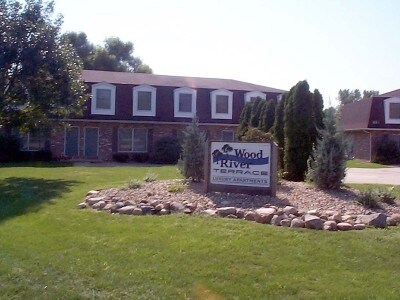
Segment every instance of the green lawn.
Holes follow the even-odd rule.
[[[396,299],[400,293],[399,277],[400,273],[400,229],[392,228],[385,230],[370,229],[356,232],[321,232],[274,227],[240,220],[181,215],[136,217],[114,215],[76,208],[88,190],[122,185],[131,178],[142,178],[150,167],[62,167],[39,165],[31,167],[2,166],[0,173],[0,299],[7,299],[198,299]],[[175,167],[151,167],[152,172],[159,174],[159,179],[179,177]]]
[[[367,162],[368,161],[352,160],[348,160],[346,163],[346,167],[349,168],[369,168],[373,169],[378,168],[387,168],[390,166],[377,163]]]

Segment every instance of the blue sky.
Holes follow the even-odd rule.
[[[56,0],[56,11],[64,16],[63,31],[84,31],[92,43],[101,44],[106,37],[115,36],[135,44],[135,54],[151,67],[155,74],[224,78],[235,79],[287,90],[300,80],[308,79],[311,89],[318,88],[324,97],[326,107],[337,104],[336,100],[338,89],[375,89],[382,93],[400,88],[400,40],[399,36],[400,22],[400,0],[249,0],[243,1],[229,0],[168,0],[94,1]]]

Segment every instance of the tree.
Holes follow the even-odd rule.
[[[363,99],[369,99],[370,97],[379,95],[379,91],[371,90],[364,90],[362,96],[360,90],[356,89],[354,90],[344,89],[340,89],[338,93],[338,98],[340,105],[344,105],[345,104],[359,101]]]
[[[104,46],[95,46],[87,40],[87,35],[84,33],[67,32],[64,36],[73,46],[78,54],[84,62],[84,68],[92,70],[114,71],[125,72],[152,73],[152,69],[148,65],[144,64],[140,58],[133,56],[134,46],[132,42],[123,42],[119,37],[109,37],[104,40]]]
[[[276,106],[275,117],[273,128],[273,134],[274,138],[278,144],[278,166],[280,170],[284,170],[284,143],[285,139],[284,132],[284,111],[286,98],[288,97],[288,93],[284,93],[286,94],[283,94],[281,100],[279,101],[278,102]]]
[[[245,134],[250,124],[252,109],[253,104],[251,102],[247,102],[243,108],[239,119],[239,125],[237,131],[237,137],[240,141]]]
[[[252,106],[251,116],[250,121],[250,125],[253,127],[257,127],[259,126],[261,111],[262,107],[265,102],[266,101],[259,97],[257,97]]]
[[[300,81],[293,89],[286,101],[284,116],[285,152],[284,150],[284,164],[285,178],[294,181],[303,181],[307,168],[307,161],[312,151],[314,127],[312,115],[312,96],[307,81]]]
[[[323,98],[318,89],[315,89],[313,94],[312,97],[312,116],[314,125],[313,129],[313,133],[312,140],[314,144],[317,142],[317,138],[319,137],[319,130],[323,129],[324,125],[323,120]]]
[[[194,181],[198,181],[204,178],[204,165],[205,143],[205,137],[198,127],[197,118],[193,118],[191,123],[184,132],[184,136],[182,148],[182,157],[178,164],[179,169],[182,175],[186,178],[190,178]]]
[[[262,107],[260,116],[259,127],[262,131],[266,132],[270,131],[274,124],[275,118],[276,103],[275,100],[269,100],[264,103]]]
[[[17,1],[0,0],[0,50],[0,126],[11,127],[19,127],[26,130],[34,131],[50,127],[54,119],[61,118],[75,114],[79,114],[87,97],[85,92],[86,88],[80,77],[82,66],[81,61],[70,44],[60,36],[61,17],[53,18],[54,2],[44,4],[42,0],[27,0],[24,5]]]
[[[363,93],[363,97],[361,98],[366,99],[368,99],[372,97],[373,96],[377,96],[379,95],[379,91],[373,90],[364,90]]]
[[[346,162],[344,141],[342,136],[336,132],[336,127],[335,116],[332,110],[327,113],[325,120],[325,129],[320,131],[321,139],[318,140],[318,144],[309,160],[307,177],[316,184],[319,188],[326,189],[336,189],[340,187],[345,176],[345,162]]]

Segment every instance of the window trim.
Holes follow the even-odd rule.
[[[91,113],[91,114],[104,115],[115,115],[115,111],[116,91],[116,86],[108,83],[106,82],[100,82],[102,83],[93,84],[92,86]],[[96,97],[95,97],[97,89],[106,89],[111,91],[111,105],[110,109],[101,109],[96,107],[97,101]]]
[[[149,130],[146,128],[135,128],[119,127],[118,130],[118,142],[117,144],[118,152],[125,153],[148,153],[148,138]],[[137,130],[145,130],[146,132],[145,150],[143,151],[134,151],[134,131]],[[122,129],[130,129],[131,135],[131,150],[129,151],[124,150],[120,150],[120,136],[119,131]]]
[[[258,91],[253,91],[245,93],[244,97],[245,103],[250,102],[251,102],[251,98],[255,97],[259,97],[264,100],[266,100],[266,94]]]
[[[384,104],[385,122],[387,124],[400,124],[400,118],[390,118],[390,104],[396,103],[400,104],[400,98],[398,97],[393,97],[384,100]]]
[[[223,89],[218,89],[220,90],[215,90],[211,92],[211,114],[212,119],[232,119],[233,103],[233,92]],[[217,102],[217,96],[219,95],[224,96],[228,96],[228,113],[218,113],[216,112]]]
[[[182,87],[174,90],[174,117],[178,117],[193,118],[196,114],[196,104],[197,90],[186,87]],[[192,96],[192,103],[191,107],[192,111],[190,112],[180,112],[179,109],[179,95],[181,94],[191,94]]]
[[[68,128],[72,128],[71,129],[75,127],[78,128],[78,155],[79,157],[80,149],[80,142],[81,144],[80,137],[81,133],[80,131],[80,127],[78,126],[64,126],[64,155],[66,155],[66,146],[67,130]]]
[[[41,151],[46,149],[46,140],[47,140],[46,136],[39,132],[39,139],[42,143],[43,141],[43,147],[42,147],[39,149],[31,149],[30,144],[31,134],[33,133],[29,132],[25,132],[27,133],[23,134],[19,137],[21,141],[25,136],[27,140],[27,148],[25,149],[22,148],[22,144],[21,142],[20,149],[21,151],[32,152],[36,152]]]
[[[148,85],[141,85],[139,86],[135,86],[133,89],[133,111],[132,115],[135,116],[156,116],[156,88]],[[150,92],[151,94],[151,110],[139,110],[138,107],[138,92],[140,92],[141,91],[146,92]]]

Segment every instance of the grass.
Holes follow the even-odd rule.
[[[383,189],[388,189],[386,190],[393,188],[393,190],[391,191],[394,196],[396,196],[396,199],[400,200],[400,186],[398,185],[391,185],[373,184],[345,184],[350,187],[361,191],[372,190],[378,192]]]
[[[387,168],[390,166],[386,165],[375,163],[365,161],[357,160],[348,160],[346,163],[346,167],[349,168],[368,168],[372,169],[381,168]]]
[[[109,168],[93,167],[7,166],[0,167],[0,299],[239,299],[396,299],[400,292],[398,281],[400,263],[400,228],[392,228],[385,230],[369,229],[364,231],[342,232],[321,232],[274,227],[240,220],[180,215],[131,217],[76,209],[76,205],[82,200],[88,190],[123,185],[128,180],[134,178],[140,179],[149,167],[117,167]],[[155,167],[150,170],[158,175],[158,179],[180,178],[175,167]]]

